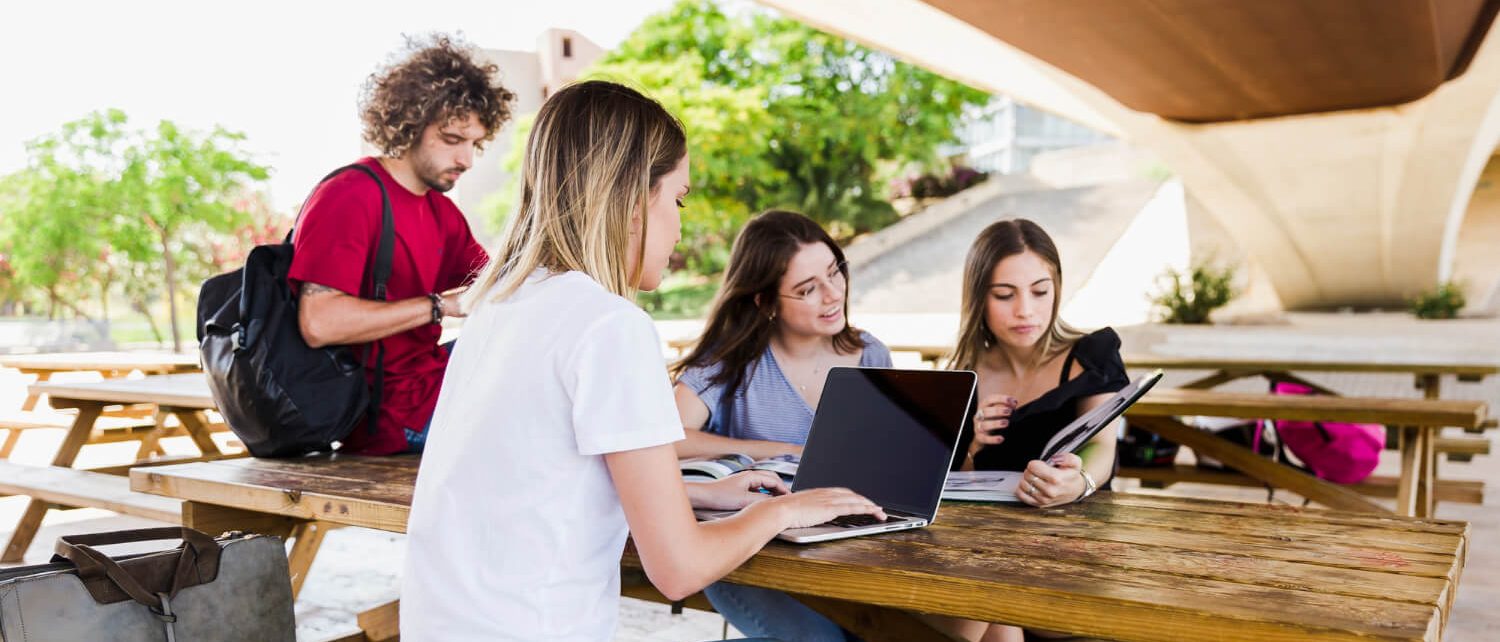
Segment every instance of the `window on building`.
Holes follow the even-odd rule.
[[[571,38],[566,37],[562,39],[562,56],[565,58],[572,58],[572,43]]]

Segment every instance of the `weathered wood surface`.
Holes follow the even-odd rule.
[[[1252,487],[1264,487],[1266,483],[1238,472],[1215,470],[1189,465],[1176,465],[1160,467],[1123,467],[1116,473],[1117,477],[1137,479],[1159,488],[1178,483],[1197,483]],[[1483,504],[1485,489],[1483,481],[1459,480],[1437,480],[1434,485],[1434,496],[1437,501],[1471,504]],[[1369,497],[1390,499],[1397,496],[1399,478],[1388,476],[1371,476],[1361,483],[1345,485],[1349,489]]]
[[[94,472],[50,466],[37,466],[0,462],[0,495],[27,495],[38,501],[64,507],[88,507],[178,524],[181,514],[181,500],[134,492],[130,490],[127,480],[120,477]]]
[[[307,520],[315,520],[403,533],[419,460],[414,456],[366,458],[336,456],[332,458],[275,460],[250,458],[153,467],[131,470],[132,488],[139,491]]]
[[[1127,354],[1122,357],[1128,368],[1136,369],[1193,370],[1227,371],[1246,374],[1301,372],[1332,372],[1431,375],[1454,375],[1465,381],[1477,381],[1484,377],[1500,374],[1500,364],[1474,363],[1451,363],[1438,361],[1387,359],[1380,360],[1256,358],[1198,356],[1168,356],[1148,354]],[[942,343],[896,343],[886,344],[892,352],[915,352],[928,362],[944,359],[953,352],[953,346]],[[695,340],[678,340],[669,343],[670,347],[682,351],[692,346]]]
[[[187,353],[156,352],[104,351],[102,352],[46,353],[11,355],[0,356],[0,367],[14,368],[26,372],[114,371],[119,372],[139,371],[149,374],[165,374],[200,370],[198,355]]]
[[[114,379],[95,382],[73,383],[56,383],[50,382],[34,384],[29,387],[30,394],[48,394],[54,407],[60,407],[60,403],[69,400],[103,402],[122,405],[142,403],[204,410],[216,408],[205,376],[201,373],[185,373],[183,374],[157,375],[136,379]]]
[[[1245,373],[1328,372],[1429,375],[1454,375],[1465,381],[1500,374],[1500,364],[1472,363],[1456,363],[1433,361],[1377,359],[1365,360],[1335,359],[1278,359],[1181,356],[1167,356],[1137,354],[1122,356],[1128,368],[1176,370],[1214,370]]]
[[[1326,421],[1428,427],[1479,427],[1488,415],[1485,402],[1466,400],[1364,398],[1324,396],[1299,396],[1225,392],[1171,388],[1158,388],[1152,390],[1125,412],[1127,416],[1167,416],[1200,415],[1303,421]]]
[[[811,596],[810,605],[843,603],[1002,622],[1120,640],[1439,640],[1467,549],[1468,526],[1461,522],[1102,492],[1084,503],[1048,510],[989,504],[945,503],[933,527],[807,546],[773,543],[727,579]],[[403,532],[418,461],[413,457],[372,459],[228,460],[132,470],[133,489],[227,507],[219,512],[206,505],[203,519],[227,527],[236,515],[323,521]],[[888,619],[841,609],[837,616],[868,622],[911,622],[910,617]],[[626,568],[638,568],[638,559],[627,554]]]

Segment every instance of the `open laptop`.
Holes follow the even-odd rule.
[[[869,515],[845,516],[819,526],[784,530],[777,538],[801,544],[926,526],[934,520],[966,415],[975,393],[977,376],[971,371],[907,370],[885,368],[833,367],[829,372],[792,487],[793,492],[824,487],[846,487],[881,505],[889,518],[882,522]],[[699,513],[699,518],[714,519],[731,513]]]
[[[1158,369],[1133,381],[1101,404],[1059,430],[1047,443],[1038,459],[1048,461],[1057,454],[1078,451],[1150,390],[1163,377],[1163,372]],[[981,501],[1020,502],[1015,493],[1024,476],[1024,471],[968,471],[954,473],[948,480],[943,496],[946,499]]]

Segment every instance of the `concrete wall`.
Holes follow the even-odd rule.
[[[1461,227],[1454,262],[1453,279],[1464,286],[1470,311],[1500,311],[1500,156],[1492,156],[1482,173],[1473,192]]]

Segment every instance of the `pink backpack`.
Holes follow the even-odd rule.
[[[1331,482],[1349,484],[1361,482],[1371,474],[1377,465],[1386,441],[1386,431],[1383,425],[1330,422],[1316,422],[1279,420],[1274,422],[1276,432],[1282,443],[1317,477]],[[1307,386],[1286,382],[1277,382],[1271,387],[1274,395],[1310,395],[1318,393]]]

